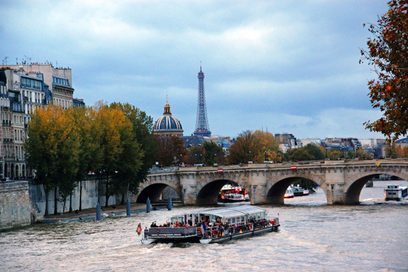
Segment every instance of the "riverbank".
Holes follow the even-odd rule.
[[[73,212],[54,215],[50,215],[46,216],[42,219],[37,221],[36,223],[50,224],[57,223],[84,222],[82,221],[92,221],[96,220],[96,209],[95,208],[91,209],[85,209],[81,211],[75,211]],[[120,206],[102,208],[102,214],[101,212],[103,218],[118,218],[127,216],[126,209],[126,205],[118,205]],[[130,216],[134,216],[146,211],[142,204],[137,204],[136,206],[131,208]]]
[[[64,213],[60,213],[56,215],[51,214],[40,219],[35,222],[41,224],[41,223],[46,224],[60,223],[81,222],[92,221],[96,220],[96,208],[91,208],[89,209],[84,209],[81,211],[68,212]],[[102,218],[116,218],[127,217],[126,209],[126,205],[117,205],[115,206],[101,207],[101,212]],[[146,204],[138,203],[132,203],[131,205],[130,216],[135,216],[138,214],[146,212]],[[153,210],[167,210],[166,202],[158,202],[153,204]],[[180,203],[174,203],[174,206],[181,206]]]

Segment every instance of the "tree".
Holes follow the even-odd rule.
[[[382,133],[390,140],[394,140],[403,135],[407,135],[408,125],[408,18],[408,0],[392,0],[388,2],[389,9],[386,14],[379,18],[376,25],[370,24],[368,30],[372,33],[373,37],[367,40],[368,51],[361,49],[362,58],[368,60],[368,64],[374,66],[377,78],[368,82],[369,94],[370,100],[373,108],[378,108],[384,115],[380,118],[372,122],[368,121],[365,124],[368,129]]]
[[[26,145],[27,156],[29,165],[35,170],[35,178],[37,182],[43,184],[46,196],[46,204],[45,215],[48,215],[48,192],[54,188],[54,213],[57,214],[57,191],[64,201],[64,210],[66,199],[72,192],[75,187],[75,179],[78,169],[78,161],[79,147],[78,134],[75,133],[74,124],[64,109],[50,105],[44,108],[39,109],[33,114],[28,127],[28,138]]]
[[[258,131],[253,132],[249,131],[245,131],[238,136],[236,141],[230,148],[230,154],[228,159],[230,163],[234,164],[241,163],[246,163],[250,161],[261,163],[266,160],[281,161],[281,155],[279,151],[279,147],[272,133],[256,130]]]
[[[361,160],[368,160],[373,159],[373,155],[367,152],[362,148],[358,148],[355,153],[355,157]]]
[[[121,151],[117,165],[115,171],[113,175],[113,192],[117,194],[122,194],[122,199],[121,204],[124,204],[125,194],[127,197],[131,185],[137,188],[138,182],[137,177],[138,173],[142,165],[142,161],[144,154],[134,132],[134,128],[130,121],[125,125],[120,128],[121,142]]]
[[[300,148],[295,149],[291,149],[286,153],[286,157],[288,160],[295,161],[317,160],[321,160],[325,158],[325,154],[323,152],[322,148],[314,144],[309,144],[305,146]]]
[[[134,151],[141,154],[134,157],[139,156],[140,163],[139,167],[132,168],[132,173],[129,172],[129,177],[127,178],[129,182],[129,190],[136,193],[139,183],[145,180],[147,176],[149,170],[155,162],[156,146],[156,142],[154,138],[152,133],[153,121],[152,117],[148,116],[145,112],[127,103],[124,104],[120,103],[112,103],[109,107],[120,109],[131,122],[133,127],[132,129],[135,140],[140,146],[139,151]],[[139,155],[142,155],[143,152],[143,160]],[[136,164],[136,160],[134,163]]]
[[[307,152],[312,156],[313,160],[323,160],[325,158],[325,154],[322,151],[320,147],[315,144],[309,144],[304,147],[303,147],[306,151]]]
[[[48,200],[49,192],[53,187],[53,181],[50,172],[50,167],[54,157],[53,155],[56,151],[56,146],[54,143],[53,135],[51,131],[53,123],[50,117],[50,109],[46,108],[45,110],[39,109],[31,116],[31,119],[28,125],[28,137],[25,143],[25,146],[27,161],[31,168],[34,169],[34,181],[38,184],[43,184],[45,193],[45,215],[47,216],[49,213]]]
[[[344,156],[343,152],[335,149],[330,149],[327,151],[327,155],[328,159],[333,160],[338,160]]]
[[[256,162],[260,163],[264,161],[281,161],[282,159],[281,153],[279,150],[279,145],[272,133],[258,130],[257,130],[252,134],[254,135],[256,150],[256,155],[254,159]]]
[[[288,150],[287,155],[288,159],[291,161],[301,161],[314,160],[314,159],[313,155],[304,148],[296,148],[298,149],[294,149]]]
[[[54,113],[56,120],[54,129],[56,134],[57,144],[56,155],[56,159],[54,163],[54,172],[53,179],[57,181],[56,184],[57,185],[59,194],[63,202],[63,212],[65,212],[65,206],[67,197],[72,195],[72,191],[76,188],[76,178],[78,174],[79,164],[80,140],[80,136],[77,132],[74,120],[70,116],[69,111],[58,107]],[[72,211],[72,201],[70,201],[70,211]]]
[[[203,151],[202,146],[198,145],[197,146],[193,146],[188,149],[184,158],[184,161],[188,164],[193,165],[198,164],[202,164],[204,163],[203,158]]]
[[[248,130],[243,132],[237,137],[237,138],[235,143],[231,145],[229,152],[230,153],[228,159],[229,163],[232,164],[246,163],[249,161],[253,161],[255,157],[255,140],[252,132]]]
[[[395,148],[395,150],[397,157],[402,158],[408,158],[408,146],[396,145]]]
[[[80,195],[79,196],[79,210],[82,210],[82,181],[87,177],[89,172],[95,172],[98,167],[97,163],[101,161],[101,153],[97,151],[99,151],[100,142],[99,144],[100,137],[98,136],[100,132],[96,129],[95,116],[95,110],[92,108],[85,108],[80,107],[76,108],[71,108],[68,112],[70,116],[74,123],[74,127],[75,131],[79,136],[79,145],[80,143],[78,169],[76,179],[79,184]]]
[[[183,141],[180,137],[174,136],[155,136],[156,146],[157,144],[157,149],[155,157],[156,161],[162,166],[168,166],[175,165],[181,162],[186,152]]]
[[[105,185],[105,207],[107,207],[110,196],[114,193],[117,188],[117,184],[111,182],[110,177],[117,173],[119,167],[120,161],[123,157],[124,148],[123,139],[123,132],[127,129],[131,129],[131,124],[122,111],[118,109],[114,109],[100,103],[96,108],[95,121],[95,130],[99,132],[97,137],[101,137],[96,141],[100,144],[98,148],[99,155],[96,157],[101,159],[97,164],[99,168],[96,171],[99,177],[104,179]]]
[[[204,142],[202,146],[203,161],[205,165],[211,166],[217,163],[218,164],[223,164],[225,160],[225,154],[223,150],[220,146],[213,142]]]

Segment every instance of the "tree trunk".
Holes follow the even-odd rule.
[[[105,207],[108,207],[109,193],[109,174],[107,173],[106,181],[106,185],[105,200]]]
[[[83,210],[82,209],[82,181],[80,181],[79,185],[80,189],[79,200],[79,211]]]
[[[125,201],[125,193],[122,193],[121,205],[124,205]]]
[[[48,203],[49,196],[48,195],[49,192],[47,188],[45,187],[47,186],[44,186],[45,196],[45,211],[44,216],[48,216],[49,212]]]
[[[64,197],[63,200],[63,208],[62,215],[65,211],[66,203],[66,197]]]
[[[57,210],[58,208],[57,203],[58,205],[57,200],[57,188],[55,185],[54,190],[54,215],[57,215]]]
[[[71,214],[72,212],[72,192],[70,195],[69,211]]]

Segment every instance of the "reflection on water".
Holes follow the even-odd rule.
[[[397,202],[384,202],[383,188],[390,182],[375,182],[373,188],[364,188],[360,198],[364,205],[356,206],[326,206],[324,194],[321,190],[309,196],[284,200],[287,205],[276,207],[264,206],[271,215],[279,213],[282,226],[280,232],[222,244],[203,245],[199,244],[175,245],[170,244],[142,245],[135,231],[139,221],[144,226],[149,225],[152,221],[163,222],[175,214],[200,209],[190,207],[155,211],[148,214],[144,213],[131,218],[109,219],[99,222],[87,222],[51,225],[39,225],[15,231],[0,233],[0,271],[181,271],[354,271],[408,271],[408,245],[405,240],[408,236],[408,200]]]

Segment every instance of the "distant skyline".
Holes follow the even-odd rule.
[[[129,102],[156,119],[162,115],[167,93],[173,114],[182,122],[185,136],[192,134],[195,128],[198,93],[198,74],[202,62],[209,125],[213,135],[230,136],[235,137],[244,130],[262,129],[275,133],[292,133],[298,138],[352,137],[363,138],[383,138],[381,134],[370,132],[364,128],[363,122],[377,119],[382,113],[371,108],[368,96],[367,80],[375,78],[375,72],[365,64],[359,64],[360,50],[365,48],[369,33],[362,23],[375,23],[378,17],[387,11],[386,1],[374,0],[354,1],[350,0],[268,1],[161,1],[157,0],[119,1],[88,0],[60,1],[24,1],[4,0],[0,9],[0,59],[11,64],[23,60],[35,62],[51,62],[55,66],[72,67],[74,96],[85,100],[87,105],[93,105],[100,100],[107,102]]]

